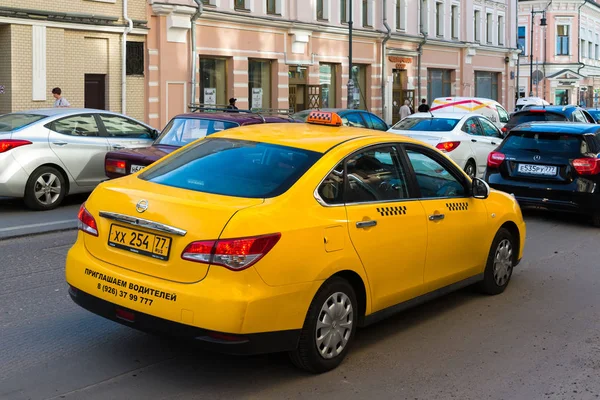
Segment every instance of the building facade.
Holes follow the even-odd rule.
[[[415,103],[422,98],[432,99],[441,96],[478,96],[496,99],[509,108],[513,108],[516,88],[514,77],[516,32],[516,1],[461,0],[149,0],[149,32],[147,43],[148,122],[155,126],[164,126],[172,116],[187,110],[190,103],[226,105],[231,97],[237,98],[237,107],[304,110],[310,107],[348,107],[348,83],[350,76],[348,30],[351,1],[353,5],[353,96],[355,106],[383,115],[388,122],[396,121],[400,104],[405,100]],[[195,65],[195,75],[190,74]]]
[[[104,109],[119,112],[123,111],[135,118],[147,120],[147,113],[145,107],[146,89],[144,56],[147,27],[147,0],[62,0],[52,1],[30,0],[1,0],[0,8],[0,114],[10,112],[53,106],[52,88],[61,87],[65,98],[75,107],[86,107]]]
[[[598,105],[598,94],[600,87],[600,5],[594,1],[571,0],[547,1],[538,1],[520,0],[519,4],[518,47],[523,51],[520,57],[519,96],[524,97],[531,92],[535,96],[541,97],[554,104],[576,104],[590,107]],[[546,26],[541,23],[544,17]],[[533,36],[531,32],[533,20]]]

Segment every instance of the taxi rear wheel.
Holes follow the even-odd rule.
[[[597,212],[592,215],[592,222],[593,226],[598,227],[600,227],[600,212]]]
[[[479,288],[484,294],[494,295],[502,293],[508,285],[511,278],[516,258],[516,243],[512,234],[506,228],[501,228],[496,235],[492,244],[488,257],[486,267],[484,273],[484,279],[479,284]]]
[[[309,308],[300,337],[298,348],[290,353],[291,360],[297,367],[313,373],[322,373],[336,368],[344,359],[353,340],[358,320],[358,306],[354,289],[344,278],[334,277],[324,283],[315,296]]]

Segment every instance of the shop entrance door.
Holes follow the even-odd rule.
[[[290,66],[288,75],[289,77],[289,98],[290,108],[293,108],[294,112],[299,112],[311,107],[308,106],[309,101],[308,94],[308,86],[307,77],[308,71],[306,67],[296,66]]]
[[[400,108],[404,103],[406,99],[407,92],[407,70],[397,69],[393,69],[393,77],[392,110],[392,120],[393,124],[399,121],[399,112]]]

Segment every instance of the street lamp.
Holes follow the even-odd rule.
[[[530,71],[529,86],[530,90],[529,91],[529,96],[532,97],[533,95],[533,34],[534,18],[535,14],[541,13],[542,17],[540,21],[540,26],[543,27],[547,26],[545,10],[538,11],[534,11],[532,7],[531,14],[531,19],[530,24],[531,22],[530,43]]]

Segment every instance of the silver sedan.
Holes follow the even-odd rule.
[[[101,110],[56,108],[34,110],[0,115],[0,196],[23,198],[28,207],[35,210],[49,210],[57,207],[68,194],[91,192],[97,184],[106,179],[104,171],[104,157],[109,150],[145,147],[150,146],[159,132],[147,125],[122,115]]]

